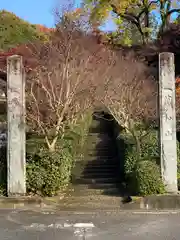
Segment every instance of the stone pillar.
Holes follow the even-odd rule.
[[[175,193],[178,191],[177,184],[177,157],[176,134],[176,122],[175,99],[175,75],[174,58],[174,54],[166,52],[159,55],[159,107],[160,129],[160,147],[161,169],[162,177],[166,187],[167,192],[171,193]]]
[[[21,56],[14,55],[7,58],[7,106],[8,136],[7,159],[8,170],[7,174],[8,182],[8,196],[19,195],[24,195],[26,192],[26,165],[25,134],[25,77],[23,65]]]

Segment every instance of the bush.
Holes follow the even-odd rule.
[[[159,169],[159,163],[160,163],[158,139],[157,131],[149,129],[144,133],[143,137],[139,137],[140,147],[140,152],[141,153],[137,152],[136,144],[132,136],[129,134],[125,135],[124,131],[122,136],[127,146],[125,154],[124,166],[125,174],[125,180],[128,191],[132,194],[141,195],[146,195],[153,194],[164,193],[164,187]],[[140,136],[139,132],[135,135]]]
[[[82,116],[80,116],[78,120],[75,124],[71,124],[69,127],[68,132],[67,130],[64,137],[73,141],[73,154],[75,157],[75,161],[78,160],[82,160],[84,155],[85,149],[85,147],[89,130],[89,128],[92,122],[92,112],[90,111],[88,112]]]
[[[158,136],[158,132],[154,130],[150,129],[147,133],[147,135],[142,139],[141,144],[141,158],[143,159],[156,160],[158,164],[159,162],[158,160],[160,156]]]
[[[140,139],[140,154],[137,153],[136,144],[134,140],[133,141],[133,137],[128,134],[126,136],[123,132],[123,138],[126,144],[125,163],[125,170],[126,174],[128,174],[133,171],[134,168],[139,158],[140,161],[144,160],[155,161],[158,163],[159,163],[159,149],[158,140],[157,131],[152,130],[148,130],[142,139]]]
[[[91,111],[80,117],[76,123],[66,127],[64,134],[60,136],[57,144],[55,152],[49,152],[45,144],[44,136],[37,136],[36,133],[26,133],[26,177],[27,192],[33,194],[37,194],[45,196],[52,196],[57,194],[59,190],[63,189],[69,184],[71,177],[73,167],[77,158],[79,159],[83,157],[84,146],[86,141],[88,130],[92,120]],[[0,195],[5,195],[7,191],[7,154],[6,146],[2,146],[0,150]]]
[[[59,191],[63,189],[69,184],[71,177],[72,169],[74,166],[76,158],[81,157],[87,134],[89,124],[88,119],[90,119],[90,115],[88,115],[76,122],[76,124],[67,126],[62,136],[60,136],[56,146],[56,152],[49,152],[44,143],[44,137],[31,136],[27,141],[27,189],[29,193],[38,194],[45,196],[51,196],[56,195]]]
[[[153,194],[161,194],[165,193],[165,190],[164,185],[161,178],[160,170],[158,166],[155,162],[152,162],[148,160],[146,161],[142,161],[137,163],[132,176],[131,181],[131,192],[138,195],[145,196]]]
[[[136,149],[135,151],[134,146],[127,146],[126,152],[125,155],[125,165],[124,167],[126,176],[127,175],[132,175],[136,166],[138,160],[137,155],[136,153],[135,155]]]
[[[72,162],[73,160],[72,156],[70,153],[68,148],[63,147],[63,148],[58,151],[51,153],[44,149],[39,150],[37,153],[27,156],[27,191],[34,194],[38,194],[46,196],[52,196],[57,194],[57,193],[60,189],[65,187],[69,182],[70,177],[71,173]]]

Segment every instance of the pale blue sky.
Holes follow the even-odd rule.
[[[48,27],[53,27],[55,20],[54,22],[53,10],[58,6],[62,6],[63,2],[68,2],[68,0],[0,0],[0,10],[4,9],[8,11],[14,12],[17,16],[34,24],[40,24],[44,25]],[[108,21],[102,28],[105,30],[112,30],[113,27],[114,29],[114,23],[113,25],[112,21]],[[81,6],[80,5],[81,0],[74,0],[77,7]]]
[[[48,27],[52,27],[54,24],[54,18],[53,13],[54,9],[58,6],[62,6],[62,2],[66,3],[65,2],[65,0],[0,0],[0,10],[5,9],[5,10],[13,12],[18,16],[32,23],[36,24],[40,24],[44,25]],[[75,0],[75,5],[79,7],[80,1],[80,0]]]
[[[48,27],[53,27],[55,22],[53,12],[56,7],[60,7],[65,3],[67,4],[68,1],[72,3],[73,1],[75,6],[75,7],[79,7],[82,0],[4,0],[0,0],[0,10],[5,9],[5,10],[13,12],[18,16],[32,23],[36,24],[40,24],[44,25]],[[103,30],[108,31],[113,30],[115,29],[115,25],[112,20],[113,19],[109,19],[101,28]]]

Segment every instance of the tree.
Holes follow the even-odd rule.
[[[28,75],[27,102],[27,117],[30,128],[44,137],[46,145],[49,151],[54,152],[59,138],[63,136],[66,127],[68,122],[76,121],[78,115],[85,113],[83,112],[92,106],[97,85],[97,78],[101,83],[105,77],[106,71],[104,70],[105,62],[108,70],[108,61],[103,57],[106,53],[105,48],[97,44],[96,39],[77,29],[74,24],[62,22],[58,27],[47,44],[41,44],[35,47],[36,51],[35,56],[38,60],[38,66]]]
[[[17,17],[15,14],[3,10],[1,11],[0,12],[0,50],[6,50],[18,46],[16,45],[27,43],[36,40],[40,39],[38,40],[46,41],[48,38],[48,34],[40,30],[38,26],[31,24]]]
[[[158,10],[160,14],[161,23],[160,28],[159,34],[162,34],[164,32],[171,22],[171,16],[175,13],[180,13],[180,1],[178,0],[173,0],[175,1],[169,0],[163,0],[165,1],[160,0],[156,2],[158,3],[157,4]]]
[[[100,23],[107,18],[110,11],[118,22],[118,26],[120,26],[120,29],[124,29],[124,22],[131,23],[136,28],[140,35],[144,44],[151,40],[151,34],[153,34],[154,28],[153,24],[152,19],[156,18],[156,19],[160,17],[160,24],[159,29],[160,35],[170,23],[172,14],[180,12],[180,1],[178,0],[173,1],[169,0],[121,0],[117,1],[113,0],[97,0],[95,1],[89,0],[86,1],[88,7],[91,11],[91,21],[99,22]]]
[[[139,61],[132,55],[123,56],[122,51],[120,54],[113,57],[112,63],[113,67],[112,70],[113,74],[109,80],[108,78],[104,85],[104,89],[101,90],[102,92],[98,94],[101,102],[108,108],[110,112],[118,123],[134,140],[136,144],[138,152],[140,152],[140,142],[146,133],[146,127],[149,127],[149,122],[156,119],[156,111],[157,91],[157,87],[155,81],[154,81],[144,63]],[[145,126],[140,129],[139,126]],[[139,128],[137,132],[137,127]]]

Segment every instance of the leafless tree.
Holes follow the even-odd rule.
[[[140,134],[141,136],[137,136],[136,127],[137,123],[144,123],[151,120],[156,120],[157,87],[154,79],[150,75],[147,69],[144,64],[136,59],[133,55],[123,56],[122,52],[117,53],[119,54],[114,53],[111,59],[110,64],[112,67],[104,85],[104,88],[99,95],[102,103],[107,107],[117,122],[129,133],[133,136],[136,142],[138,148],[139,142],[138,138],[146,134],[146,131],[142,130]]]
[[[31,128],[45,136],[45,140],[49,150],[54,152],[59,135],[64,132],[65,122],[69,121],[71,122],[76,120],[77,115],[83,114],[85,110],[93,106],[97,86],[96,82],[98,78],[102,83],[106,72],[103,64],[105,60],[104,56],[106,53],[104,47],[100,46],[93,37],[77,29],[73,24],[69,24],[65,27],[63,22],[63,25],[59,25],[57,29],[50,40],[47,44],[39,45],[35,46],[36,51],[35,56],[38,61],[38,66],[28,75],[27,90],[27,118]]]

